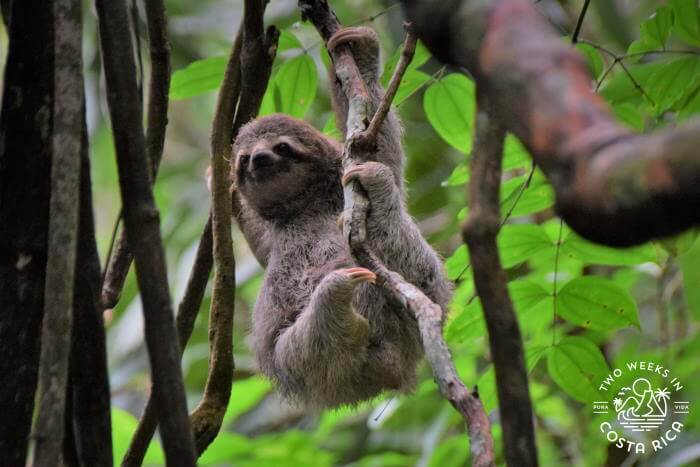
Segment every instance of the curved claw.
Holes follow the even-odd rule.
[[[334,51],[339,45],[366,40],[376,41],[376,34],[372,29],[365,27],[346,27],[348,28],[343,28],[334,33],[329,39],[327,43],[327,49],[330,51]]]
[[[345,186],[353,180],[357,180],[364,169],[364,167],[360,165],[356,165],[347,170],[343,175],[341,180],[342,186]]]
[[[352,268],[348,268],[342,271],[350,277],[351,283],[356,284],[364,282],[376,283],[376,274],[369,270],[365,268],[359,267],[354,267]]]

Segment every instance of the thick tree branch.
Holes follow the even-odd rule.
[[[168,98],[171,71],[170,62],[170,48],[167,38],[167,21],[163,0],[146,0],[145,4],[148,29],[151,70],[147,116],[146,148],[150,163],[152,180],[155,181],[159,166],[162,158],[167,124]],[[106,270],[102,294],[102,300],[105,308],[113,308],[119,300],[133,257],[126,240],[126,231],[122,230]]]
[[[344,231],[350,245],[351,251],[358,263],[377,274],[377,284],[384,288],[385,292],[406,309],[417,319],[427,357],[441,392],[462,415],[468,427],[473,464],[477,466],[494,466],[493,447],[489,423],[479,398],[470,392],[459,378],[442,335],[441,309],[419,290],[396,273],[388,270],[366,245],[366,219],[369,202],[361,187],[355,183],[345,189],[345,211],[352,214],[344,216]],[[393,96],[391,92],[387,94],[378,108],[386,110],[373,116],[369,112],[370,98],[349,47],[341,46],[332,51],[336,75],[340,80],[349,103],[347,127],[347,136],[343,157],[346,165],[355,160],[368,160],[366,152],[372,150],[371,138],[375,131],[367,131],[367,127],[373,124],[378,128],[386,115]],[[325,41],[341,26],[325,0],[300,0],[299,4],[305,18],[310,19]],[[404,54],[391,82],[398,82],[410,61],[415,45],[414,39],[409,32],[404,48]],[[356,144],[360,140],[364,144]]]
[[[0,465],[25,466],[35,400],[38,368],[47,252],[50,187],[50,165],[52,157],[52,123],[54,95],[54,11],[42,0],[11,1],[11,18],[8,33],[9,43],[3,82],[2,110],[0,116],[0,262],[0,374],[4,375],[0,389]]]
[[[53,5],[55,29],[53,126],[48,251],[46,268],[38,394],[39,408],[33,432],[35,438],[34,465],[48,465],[60,460],[63,446],[65,403],[71,343],[74,278],[76,262],[78,228],[83,105],[82,40],[81,2],[75,0],[56,0]]]
[[[657,237],[678,233],[700,222],[700,211],[694,208],[700,198],[700,160],[697,156],[697,147],[700,142],[700,122],[694,121],[678,128],[662,129],[646,135],[637,135],[618,124],[601,97],[592,91],[586,65],[578,53],[559,39],[558,35],[528,0],[457,1],[431,0],[404,0],[409,18],[414,22],[418,35],[438,58],[450,64],[467,68],[474,77],[479,88],[488,94],[507,130],[517,135],[555,188],[558,212],[574,230],[590,240],[614,246],[633,245]]]
[[[166,460],[174,465],[195,465],[194,447],[190,430],[180,363],[180,355],[168,287],[165,257],[159,226],[159,217],[151,189],[149,168],[141,119],[141,108],[135,79],[136,69],[132,51],[126,7],[124,3],[105,0],[96,0],[100,37],[108,94],[108,99],[115,142],[127,237],[135,255],[137,279],[143,303],[146,339],[152,370],[153,389],[160,418]]]
[[[476,117],[474,147],[470,164],[469,217],[463,227],[463,237],[468,247],[476,290],[480,298],[489,336],[490,349],[494,364],[499,402],[500,419],[503,431],[504,453],[508,464],[514,466],[537,466],[537,457],[533,419],[522,341],[516,317],[507,287],[507,279],[500,263],[496,238],[501,226],[501,219],[499,193],[501,180],[501,163],[505,128],[494,118],[487,97],[478,93],[478,107]]]

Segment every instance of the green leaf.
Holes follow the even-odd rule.
[[[174,72],[172,76],[169,97],[174,100],[180,100],[189,98],[209,92],[218,89],[222,82],[226,66],[228,61],[227,57],[211,57],[190,63],[187,67]]]
[[[549,248],[552,248],[553,244],[546,232],[540,226],[532,224],[517,224],[515,225],[507,225],[502,228],[498,236],[498,247],[502,263],[505,268],[511,267],[526,260],[540,252]]]
[[[629,75],[622,69],[618,67],[618,70],[601,90],[601,95],[608,101],[612,103],[622,102],[632,100],[641,100],[642,96]],[[646,89],[646,84],[652,75],[665,67],[666,62],[655,62],[651,63],[628,65],[627,69],[636,82],[644,89]]]
[[[445,262],[446,271],[449,279],[454,280],[462,273],[469,263],[468,251],[466,245],[462,244],[455,251]]]
[[[623,123],[636,131],[641,132],[644,130],[644,118],[638,106],[628,102],[626,103],[621,103],[613,106],[613,111],[618,119]]]
[[[295,49],[303,49],[303,46],[299,40],[295,35],[290,32],[286,30],[282,30],[279,37],[277,49],[278,53],[286,50]]]
[[[655,246],[651,243],[647,243],[642,245],[624,248],[613,248],[593,243],[584,239],[571,231],[565,238],[561,247],[560,253],[579,260],[587,264],[612,265],[635,265],[650,262],[658,262],[658,258]]]
[[[469,179],[469,171],[468,164],[465,162],[457,165],[453,170],[451,174],[448,179],[443,182],[442,186],[461,186],[467,183]]]
[[[700,88],[694,91],[685,102],[683,106],[679,108],[679,112],[678,117],[679,120],[684,120],[700,112]]]
[[[424,95],[424,109],[429,121],[438,134],[449,144],[463,153],[468,154],[471,149],[471,134],[475,103],[474,86],[473,82],[463,75],[459,74],[450,74],[429,86]]]
[[[570,322],[588,329],[607,331],[632,326],[640,328],[637,306],[629,293],[612,280],[598,276],[581,276],[570,281],[557,293],[558,314]]]
[[[566,336],[557,345],[550,349],[547,358],[548,373],[557,384],[568,394],[580,402],[592,402],[601,399],[599,385],[609,373],[609,368],[605,359],[598,347],[589,340],[579,336]]]
[[[393,105],[396,106],[400,105],[415,93],[426,83],[431,79],[431,76],[423,72],[416,70],[407,70],[402,79],[396,94],[394,98]]]
[[[322,132],[326,135],[332,138],[340,141],[342,138],[340,131],[337,127],[335,117],[333,114],[327,120],[323,128]]]
[[[403,44],[398,47],[385,63],[380,82],[385,88],[389,82],[403,51]],[[431,56],[429,51],[425,45],[420,41],[418,41],[414,55],[412,60],[407,67],[407,71],[415,70],[428,61]]]
[[[525,182],[528,179],[529,173],[511,179],[501,185],[501,208],[502,216],[507,215],[510,211],[512,217],[522,216],[541,211],[550,207],[554,204],[554,193],[552,188],[540,171],[536,171],[533,175],[528,186],[524,187]]]
[[[278,71],[275,80],[275,85],[279,93],[279,105],[278,111],[288,114],[297,118],[302,118],[313,102],[317,89],[318,74],[312,58],[307,54],[302,54],[286,62]]]
[[[577,43],[576,47],[583,55],[586,60],[590,73],[593,78],[598,78],[601,74],[604,67],[604,63],[600,53],[597,49],[588,44],[582,43]]]
[[[454,318],[450,320],[445,328],[445,338],[448,342],[455,343],[459,343],[480,337],[485,335],[486,331],[482,308],[479,299],[472,296],[472,301],[465,306]]]
[[[515,280],[508,284],[509,293],[512,301],[519,313],[523,313],[533,308],[544,301],[550,298],[552,294],[536,282],[528,280]]]
[[[700,15],[697,0],[671,0],[670,3],[675,15],[674,30],[682,40],[692,45],[700,46]]]
[[[681,253],[679,258],[681,270],[683,274],[683,287],[687,304],[696,321],[700,321],[700,237],[693,244],[690,248]]]
[[[672,9],[668,6],[660,6],[650,18],[642,23],[640,27],[640,37],[643,41],[661,49],[664,48],[672,27],[674,19]]]
[[[522,167],[529,165],[532,159],[528,152],[517,137],[509,133],[506,136],[504,144],[502,170],[504,171]]]
[[[129,447],[132,437],[136,429],[138,422],[134,416],[127,412],[112,405],[111,415],[113,454],[115,460],[121,460]],[[144,465],[165,465],[165,460],[164,454],[159,442],[154,440],[151,442],[144,458]]]
[[[700,66],[700,60],[695,57],[683,57],[670,61],[662,68],[657,70],[649,79],[644,89],[654,101],[657,115],[669,109],[678,101],[683,97],[689,87],[694,86],[698,81]]]
[[[467,464],[469,450],[468,441],[465,443],[464,436],[457,435],[442,441],[433,452],[428,463],[428,467],[461,467]]]

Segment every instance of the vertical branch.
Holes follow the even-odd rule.
[[[81,45],[81,3],[76,0],[56,0],[53,5],[55,38],[54,47],[54,94],[50,205],[49,210],[49,232],[45,287],[39,375],[39,408],[34,430],[36,444],[34,454],[34,465],[48,465],[61,458],[64,430],[65,403],[71,342],[74,277],[75,269],[79,206],[79,185],[83,103]]]
[[[270,75],[279,33],[273,26],[264,32],[263,23],[264,5],[260,0],[246,1],[246,12],[233,45],[222,85],[220,89],[212,129],[212,157],[223,154],[224,160],[229,159],[232,140],[241,126],[257,115]],[[231,338],[235,284],[233,255],[228,258],[226,252],[220,262],[225,263],[230,260],[230,268],[223,267],[221,276],[215,280],[210,317],[210,369],[203,399],[191,415],[197,453],[201,454],[214,439],[219,430],[230,395],[233,369]],[[212,266],[213,212],[201,237],[193,269],[182,301],[178,310],[177,323],[178,333],[182,349],[190,336]],[[140,466],[156,426],[156,411],[150,397],[122,464],[126,466]],[[223,232],[223,237],[230,244],[230,224],[229,233]],[[228,192],[229,179],[225,176],[225,187]],[[226,213],[218,219],[224,223]],[[212,196],[220,196],[213,188]],[[228,223],[231,217],[229,206]]]
[[[488,330],[490,347],[495,369],[505,455],[508,465],[537,466],[537,456],[533,420],[523,348],[520,332],[507,287],[507,280],[500,263],[496,239],[501,224],[499,197],[502,152],[505,130],[502,124],[493,117],[493,111],[485,95],[478,93],[478,108],[475,127],[475,140],[470,169],[471,173],[469,190],[470,214],[463,228],[463,238],[468,247],[473,270],[476,290],[480,298]]]
[[[145,0],[146,13],[149,41],[149,51],[151,66],[147,115],[146,150],[150,161],[152,182],[155,181],[159,166],[162,158],[167,124],[168,98],[171,71],[170,60],[170,48],[167,38],[167,21],[163,0]],[[110,308],[116,306],[121,294],[133,257],[126,240],[126,233],[123,229],[106,269],[102,293],[103,307]]]
[[[453,364],[449,349],[442,336],[442,310],[421,291],[398,274],[389,270],[366,245],[366,219],[369,202],[360,185],[345,188],[345,211],[352,213],[344,218],[344,231],[353,256],[359,264],[373,271],[377,276],[377,284],[383,288],[385,293],[411,313],[417,320],[426,355],[441,393],[464,418],[470,436],[470,447],[473,466],[494,466],[493,442],[490,430],[490,424],[477,393],[471,393],[460,379]],[[375,147],[377,132],[387,114],[401,78],[412,58],[415,48],[415,40],[409,26],[402,56],[391,79],[389,88],[373,116],[369,112],[370,97],[348,46],[338,47],[332,51],[335,70],[348,100],[347,135],[343,156],[346,164],[354,159],[363,160],[372,159],[371,154]],[[341,26],[326,0],[300,0],[299,4],[304,17],[311,20],[325,42]]]
[[[137,279],[143,302],[146,340],[152,369],[153,389],[160,419],[166,459],[170,463],[181,465],[195,465],[195,456],[187,412],[185,393],[180,365],[180,353],[169,294],[164,250],[159,228],[159,216],[151,190],[149,169],[141,120],[142,111],[139,102],[135,77],[136,69],[132,52],[126,7],[124,3],[105,0],[96,0],[100,32],[100,38],[108,92],[108,99],[115,142],[127,237],[135,255]]]
[[[113,466],[111,434],[110,392],[105,339],[105,332],[100,299],[101,271],[95,235],[87,134],[84,113],[81,118],[82,132],[82,150],[80,176],[80,211],[75,282],[74,317],[70,369],[73,405],[72,410],[74,435],[79,465],[103,467]]]

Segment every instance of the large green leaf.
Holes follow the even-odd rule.
[[[607,331],[632,326],[640,327],[637,306],[629,293],[612,280],[598,276],[582,276],[569,281],[557,294],[558,314],[570,322],[579,326],[596,330]]]
[[[275,78],[275,86],[279,94],[279,106],[276,110],[298,118],[302,118],[313,102],[317,89],[318,74],[312,58],[307,54],[302,54],[286,62],[278,71]]]
[[[599,348],[589,340],[579,336],[566,336],[557,345],[550,349],[547,358],[548,373],[557,384],[568,394],[580,402],[592,402],[601,399],[599,385],[609,373],[609,368],[605,359]]]
[[[546,233],[540,226],[531,224],[504,225],[498,236],[498,246],[502,263],[505,268],[511,267],[528,259],[534,255],[553,246],[552,241]]]
[[[696,46],[700,46],[700,13],[698,9],[698,4],[697,0],[671,0],[670,3],[675,14],[674,30],[680,38],[688,43]]]
[[[664,68],[666,62],[651,62],[653,63],[636,64],[627,66],[628,73],[619,66],[617,71],[601,90],[601,94],[611,103],[615,103],[633,100],[641,100],[643,96],[640,91],[630,77],[631,76],[644,89],[646,89],[646,83],[654,73]]]
[[[646,84],[644,89],[654,101],[656,114],[660,114],[669,109],[685,95],[688,89],[692,87],[697,83],[700,76],[698,72],[700,69],[700,60],[695,57],[684,57],[675,59],[653,73]]]
[[[170,98],[174,100],[178,100],[190,98],[219,88],[222,82],[227,62],[227,57],[211,57],[190,63],[187,67],[174,72],[171,80],[170,91]]]
[[[424,109],[430,123],[440,136],[449,144],[467,155],[471,149],[471,135],[475,104],[474,83],[465,76],[460,74],[450,74],[429,86],[424,95]]]
[[[667,6],[660,6],[655,12],[650,19],[643,22],[640,27],[641,36],[646,40],[653,43],[660,48],[665,47],[666,42],[670,34],[671,28],[673,24],[673,13],[671,8]]]

